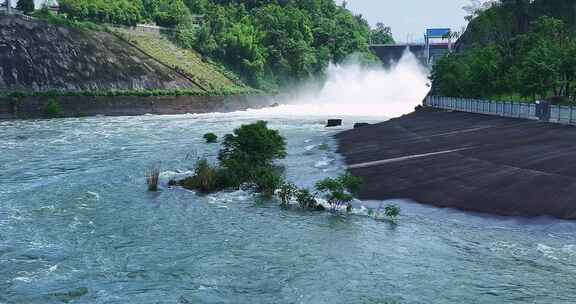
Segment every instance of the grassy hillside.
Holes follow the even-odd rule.
[[[180,48],[165,36],[155,33],[148,33],[123,29],[115,28],[112,30],[120,37],[128,41],[136,47],[165,65],[172,67],[188,76],[201,87],[207,90],[220,90],[225,89],[234,90],[247,88],[238,78],[236,75],[222,67],[203,59],[202,56],[193,50]]]

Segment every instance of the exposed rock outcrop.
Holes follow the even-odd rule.
[[[59,90],[77,91],[92,90],[176,89],[198,89],[195,84],[176,71],[147,56],[129,44],[109,33],[104,32],[56,26],[40,20],[27,20],[17,16],[0,16],[0,90],[32,90],[36,91]]]

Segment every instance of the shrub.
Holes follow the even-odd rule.
[[[159,164],[157,164],[150,166],[145,172],[146,183],[148,186],[148,190],[151,191],[158,191],[159,179],[159,177],[161,169]]]
[[[234,130],[233,134],[229,134],[224,137],[223,147],[219,153],[219,159],[226,167],[228,162],[232,161],[241,162],[262,167],[271,165],[274,160],[286,157],[286,146],[285,139],[281,136],[277,130],[272,130],[267,128],[267,122],[263,121],[259,121],[253,124],[243,125],[239,128]]]
[[[221,163],[219,167],[211,167],[205,159],[198,161],[194,176],[182,180],[178,183],[188,189],[197,190],[201,192],[212,192],[230,188],[238,188],[243,184],[247,183],[255,186],[256,190],[266,196],[272,196],[283,183],[281,168],[272,166],[273,161],[286,155],[284,138],[279,135],[278,131],[268,129],[264,120],[253,124],[244,125],[234,131],[234,134],[229,134],[225,137],[222,148],[219,153],[219,158]],[[217,136],[209,133],[203,136],[209,142]]]
[[[287,206],[295,195],[297,194],[298,190],[296,186],[294,184],[290,183],[283,183],[280,187],[278,192],[278,196],[280,200],[282,205]]]
[[[216,143],[218,138],[218,136],[213,133],[205,133],[203,137],[206,141],[206,143]]]
[[[395,205],[389,205],[385,207],[385,215],[392,220],[395,220],[400,213],[400,207],[399,207]]]
[[[209,193],[221,190],[223,186],[219,178],[218,168],[211,166],[206,159],[201,159],[196,162],[195,168],[194,175],[183,180],[178,183],[185,188],[191,190],[196,190],[202,193]]]
[[[332,211],[338,210],[343,206],[347,204],[347,210],[351,210],[351,206],[349,203],[353,200],[353,196],[349,193],[353,193],[357,192],[361,183],[360,179],[348,173],[347,173],[337,178],[327,178],[321,181],[316,184],[316,190],[321,193],[324,193]]]
[[[362,179],[353,175],[348,172],[338,178],[338,180],[343,186],[346,190],[355,195],[359,193],[360,187],[362,183]]]
[[[324,209],[323,205],[318,204],[316,199],[315,197],[309,190],[305,189],[299,189],[296,193],[296,199],[301,209],[323,211]]]
[[[50,99],[44,110],[46,115],[51,118],[57,117],[61,117],[62,115],[62,110],[60,104],[54,99]]]
[[[267,197],[272,197],[276,191],[281,186],[284,181],[282,176],[276,168],[270,167],[263,167],[256,170],[253,181],[256,186],[256,190],[260,193]]]

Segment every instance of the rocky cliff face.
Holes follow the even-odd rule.
[[[109,33],[54,26],[44,21],[31,21],[13,16],[0,16],[0,90],[32,90],[36,91],[57,90],[79,91],[88,90],[113,90],[198,88],[184,76],[151,58]]]

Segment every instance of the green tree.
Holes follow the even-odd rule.
[[[533,23],[533,30],[523,37],[521,56],[521,69],[524,95],[545,97],[551,94],[558,96],[564,95],[568,97],[570,84],[574,79],[574,60],[571,56],[574,51],[576,42],[575,41],[573,32],[569,31],[564,22],[558,19],[547,17],[542,17]]]
[[[22,11],[27,14],[32,12],[36,9],[35,8],[34,0],[19,0],[17,4],[17,9]]]
[[[270,166],[275,159],[284,158],[286,155],[286,144],[285,139],[281,136],[277,130],[268,129],[266,121],[259,121],[252,124],[244,125],[234,130],[233,134],[228,134],[224,137],[223,146],[219,153],[219,160],[225,165],[230,162],[237,162],[245,164],[248,166]]]
[[[394,44],[395,42],[392,36],[392,33],[391,28],[386,26],[382,23],[377,23],[375,28],[371,30],[370,35],[370,42],[373,44]]]

